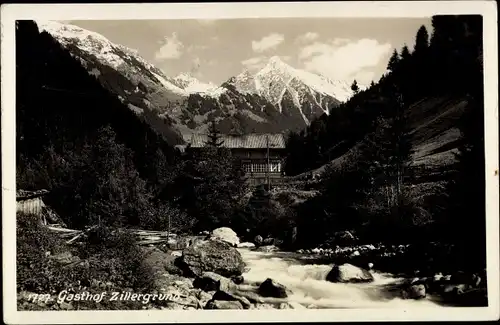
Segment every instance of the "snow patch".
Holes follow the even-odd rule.
[[[188,74],[183,73],[172,79],[181,89],[182,89],[189,94],[199,94],[203,96],[205,95],[211,97],[218,98],[228,90],[218,86],[212,83],[204,83]]]
[[[174,85],[166,80],[161,76],[151,71],[151,72],[165,88],[179,95],[183,96],[187,96],[188,94],[186,91]]]

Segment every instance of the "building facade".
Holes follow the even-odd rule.
[[[285,138],[283,134],[249,134],[245,135],[222,135],[220,139],[222,146],[231,150],[232,155],[238,159],[251,185],[268,184],[274,184],[281,183],[283,178],[283,166],[285,154]],[[204,148],[208,140],[208,136],[203,134],[194,134],[186,139],[190,149]]]

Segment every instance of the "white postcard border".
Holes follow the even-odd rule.
[[[56,323],[135,323],[178,322],[182,323],[280,321],[286,322],[359,321],[438,321],[495,320],[499,318],[499,246],[498,131],[498,97],[497,9],[495,1],[398,1],[350,2],[232,3],[125,4],[51,4],[1,5],[2,62],[1,66],[2,122],[2,206],[3,226],[2,230],[4,322],[19,324]],[[15,20],[29,19],[48,20],[78,20],[84,19],[103,20],[146,19],[202,19],[320,17],[343,17],[347,18],[376,17],[386,18],[429,17],[438,14],[482,14],[484,21],[485,135],[487,222],[487,262],[489,307],[469,308],[446,307],[440,308],[382,309],[277,310],[199,311],[42,311],[17,311],[16,294],[15,160]]]

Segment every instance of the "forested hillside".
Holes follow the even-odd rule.
[[[39,33],[36,25],[30,21],[19,21],[16,26],[17,106],[16,126],[17,164],[17,187],[23,189],[38,189],[43,188],[51,190],[48,201],[63,217],[71,227],[80,227],[101,219],[110,222],[138,224],[157,206],[153,202],[155,194],[161,187],[176,159],[175,152],[161,137],[116,98],[103,89],[95,77],[91,75],[65,50],[46,33]]]
[[[388,73],[365,91],[361,91],[329,116],[322,116],[299,134],[291,134],[288,140],[287,174],[292,175],[314,169],[333,161],[322,168],[321,195],[305,203],[301,214],[315,215],[313,218],[299,220],[306,241],[314,237],[317,243],[330,238],[334,232],[343,229],[357,229],[365,240],[404,241],[418,242],[431,240],[450,241],[459,244],[466,237],[468,243],[463,245],[463,254],[479,264],[484,263],[485,245],[483,86],[482,61],[482,20],[480,16],[435,16],[432,20],[433,29],[432,36],[423,26],[417,31],[415,49],[404,48],[394,52],[388,64]],[[317,234],[316,229],[330,229],[330,233]]]
[[[446,112],[461,111],[460,104],[449,107],[443,107],[447,103],[466,102],[468,107],[476,106],[472,101],[481,101],[482,91],[482,23],[480,17],[462,16],[435,16],[432,21],[434,29],[430,35],[424,26],[417,31],[415,47],[411,50],[406,46],[399,51],[394,51],[387,66],[388,71],[377,83],[373,83],[365,91],[360,91],[346,103],[341,105],[328,116],[324,115],[313,122],[310,126],[300,133],[291,133],[288,143],[289,156],[286,169],[288,175],[296,175],[317,168],[334,159],[340,157],[368,134],[374,130],[376,118],[391,113],[388,101],[398,93],[401,97],[404,113],[408,121],[409,133],[415,135],[408,140],[417,145],[422,144],[422,135],[429,138],[457,126],[456,118],[461,112],[446,120]],[[481,121],[477,122],[477,133],[481,134]],[[477,116],[482,117],[482,112],[478,112]],[[442,124],[429,122],[446,122]]]
[[[205,158],[210,160],[210,167],[193,157],[182,155],[168,144],[168,140],[154,130],[146,116],[137,115],[118,99],[115,94],[108,92],[67,50],[63,48],[47,33],[39,33],[35,23],[21,20],[17,25],[17,114],[16,118],[17,136],[17,188],[27,190],[48,189],[49,193],[46,201],[63,219],[70,228],[81,228],[94,225],[136,227],[163,230],[170,226],[172,231],[191,232],[201,228],[206,229],[229,222],[238,203],[238,192],[245,192],[244,180],[237,170],[232,170],[233,162],[229,154],[222,149],[208,152]]]

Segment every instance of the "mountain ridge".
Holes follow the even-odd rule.
[[[47,32],[63,47],[69,49],[72,55],[109,90],[138,115],[147,116],[154,128],[169,136],[174,133],[176,138],[182,139],[187,134],[206,131],[209,122],[215,122],[222,133],[285,132],[301,129],[308,125],[313,118],[328,113],[341,102],[335,97],[348,98],[349,90],[346,84],[340,82],[336,84],[327,78],[294,68],[281,61],[278,57],[271,57],[266,67],[251,77],[258,80],[259,89],[248,91],[235,82],[244,72],[219,85],[202,82],[187,73],[182,73],[174,77],[169,76],[139,55],[138,51],[113,43],[100,34],[75,26],[52,21],[46,22],[36,21],[40,32]]]

